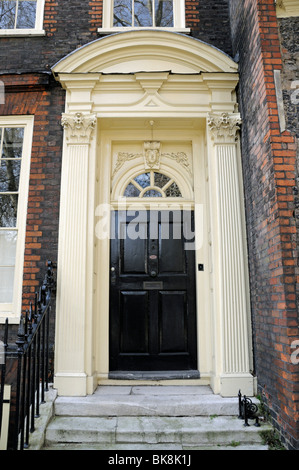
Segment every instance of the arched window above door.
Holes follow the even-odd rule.
[[[145,197],[165,197],[163,198],[172,197],[181,198],[182,194],[178,185],[173,178],[171,178],[164,173],[158,172],[152,170],[145,173],[142,173],[131,179],[125,188],[123,196],[128,197],[144,198]]]

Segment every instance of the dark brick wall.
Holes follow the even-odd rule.
[[[229,55],[232,53],[230,30],[230,26],[228,0],[185,0],[186,14],[186,27],[191,28],[191,35],[220,49]]]
[[[47,34],[43,37],[14,37],[0,38],[0,69],[1,73],[6,72],[13,73],[49,71],[52,66],[59,60],[77,48],[97,38],[96,26],[101,20],[101,11],[100,2],[93,0],[83,2],[79,0],[46,0],[45,4],[44,23],[44,29]]]
[[[291,363],[291,344],[294,339],[298,339],[298,315],[296,301],[296,273],[297,261],[296,242],[295,201],[294,197],[296,157],[296,144],[294,134],[288,131],[280,132],[274,80],[274,70],[282,70],[283,66],[282,54],[274,0],[231,0],[230,7],[233,53],[239,60],[240,76],[239,95],[240,111],[243,119],[242,132],[242,159],[246,207],[253,333],[255,364],[259,390],[268,406],[275,426],[280,430],[282,440],[291,448],[299,448],[298,416],[299,388],[298,366]]]
[[[100,37],[96,29],[102,25],[102,2],[98,0],[83,1],[77,0],[45,0],[44,28],[46,32],[46,37],[14,37],[0,38],[0,73],[44,72],[50,69],[56,62],[75,49]],[[192,30],[192,35],[223,50],[227,53],[231,54],[231,47],[228,12],[228,0],[186,0],[186,23]]]

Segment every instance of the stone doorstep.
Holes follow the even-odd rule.
[[[213,415],[238,416],[238,397],[232,398],[224,398],[219,395],[214,395],[210,388],[206,386],[102,386],[98,388],[94,394],[86,397],[57,397],[55,404],[55,415],[64,416],[208,416]]]
[[[239,436],[244,435],[244,443],[237,446],[236,449],[264,450],[268,448],[260,445],[258,428],[251,426],[245,429],[243,421],[238,419],[238,398],[223,398],[214,394],[209,387],[195,386],[100,386],[93,395],[85,397],[58,397],[52,386],[46,396],[46,404],[41,405],[41,416],[36,423],[36,431],[31,436],[29,450],[38,450],[42,447],[45,435],[51,449],[59,448],[67,450],[76,449],[109,449],[113,450],[130,449],[188,449],[211,448],[215,436],[221,429],[225,447],[234,441],[240,442]],[[203,441],[198,441],[198,436],[204,436],[205,432],[214,438],[207,445],[206,438],[202,437]],[[247,441],[250,436],[255,436],[253,443]],[[188,437],[187,442],[183,443],[183,435]],[[217,441],[215,449],[222,450]],[[166,441],[171,438],[175,441],[170,443]],[[82,443],[77,442],[79,435]],[[132,443],[132,434],[136,441]],[[63,434],[66,441],[61,441]]]

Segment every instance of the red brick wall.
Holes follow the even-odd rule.
[[[23,309],[27,308],[30,301],[34,299],[34,294],[45,273],[45,262],[49,259],[56,263],[57,257],[59,211],[60,193],[61,149],[62,141],[61,114],[64,109],[64,93],[51,76],[41,74],[25,74],[21,75],[2,75],[1,79],[5,85],[5,104],[0,105],[0,116],[34,115],[34,125],[29,188],[24,265],[23,288]]]
[[[282,70],[282,62],[280,41],[274,0],[231,0],[232,31],[234,54],[238,54],[240,69],[240,82],[239,93],[240,109],[243,121],[242,132],[242,151],[247,220],[250,278],[255,360],[259,389],[268,405],[275,425],[280,429],[283,440],[291,447],[299,448],[299,429],[297,424],[299,415],[299,380],[298,365],[291,364],[292,340],[299,339],[298,326],[298,313],[296,303],[296,270],[297,265],[295,209],[294,192],[295,185],[296,143],[295,136],[288,131],[280,132],[278,111],[274,79],[274,70]]]
[[[97,32],[98,28],[102,26],[102,12],[103,0],[90,0],[89,3],[90,26],[90,32],[97,34]]]
[[[56,0],[47,0],[45,1],[44,14],[44,28],[46,32],[48,37],[54,35],[57,30],[57,18],[56,20],[58,1]]]

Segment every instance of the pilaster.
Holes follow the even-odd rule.
[[[87,379],[85,359],[87,304],[87,248],[89,161],[89,147],[96,125],[96,116],[92,114],[77,113],[63,114],[62,123],[65,134],[65,140],[63,153],[60,218],[60,226],[57,297],[55,385],[60,395],[85,395],[87,391]]]
[[[253,395],[253,378],[250,372],[250,338],[247,287],[247,269],[245,252],[242,193],[240,185],[241,176],[239,171],[238,156],[238,133],[241,123],[239,114],[220,113],[222,114],[210,114],[208,118],[208,125],[213,169],[215,176],[215,184],[212,192],[217,228],[214,238],[214,256],[215,262],[214,267],[217,280],[215,296],[217,296],[216,306],[215,327],[219,341],[217,357],[216,372],[220,393],[224,396],[236,396],[240,388],[243,394]]]

